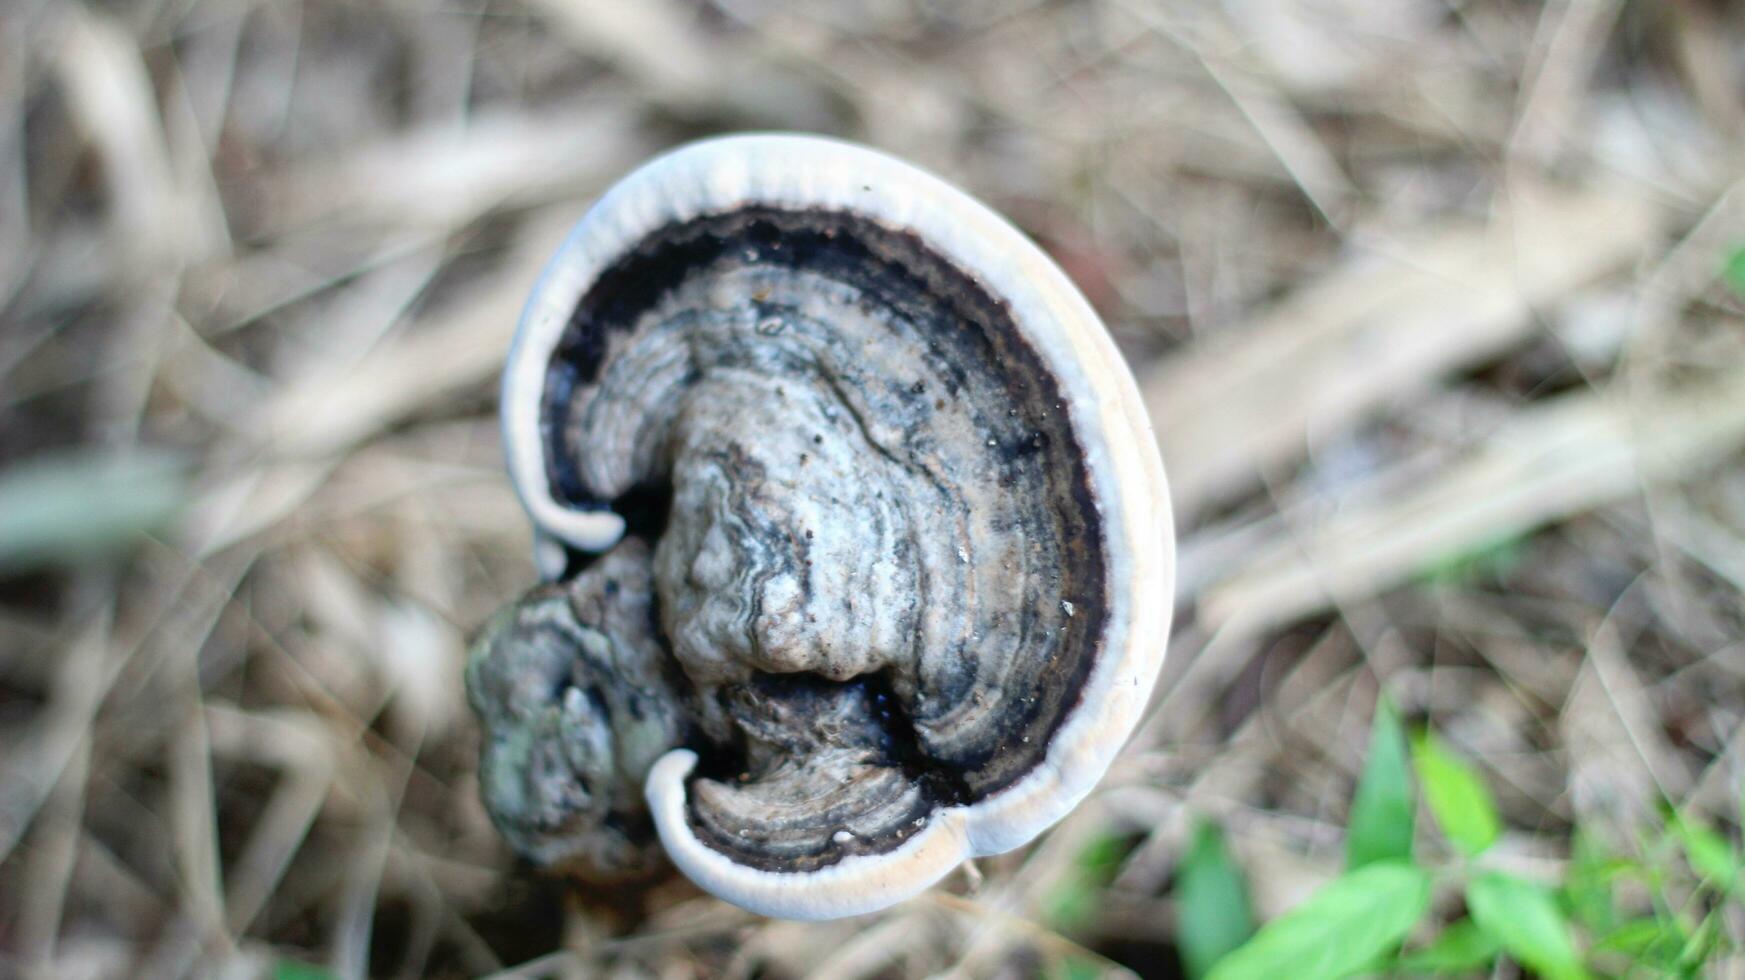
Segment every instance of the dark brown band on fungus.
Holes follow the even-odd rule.
[[[999,298],[912,233],[846,212],[746,207],[665,227],[606,268],[578,303],[549,368],[540,409],[552,495],[579,508],[625,512],[632,536],[658,541],[672,517],[675,460],[713,474],[725,489],[711,498],[732,521],[733,547],[744,556],[742,619],[757,654],[777,643],[748,624],[765,623],[774,581],[799,583],[793,607],[808,611],[841,597],[816,595],[811,508],[782,509],[771,496],[811,471],[834,444],[861,448],[866,458],[859,485],[817,502],[824,513],[861,515],[869,529],[871,574],[904,583],[914,608],[876,613],[902,627],[913,649],[879,648],[886,660],[865,671],[821,653],[818,669],[707,664],[660,639],[689,675],[705,762],[691,780],[689,821],[698,838],[746,867],[803,872],[901,845],[940,807],[972,805],[1013,785],[1038,766],[1058,728],[1081,706],[1080,693],[1103,650],[1108,598],[1105,531],[1084,454],[1052,373]],[[818,434],[782,433],[799,457],[791,474],[757,452],[757,432],[736,433],[729,418],[687,443],[689,399],[719,389],[745,398],[739,417],[802,426],[823,418]],[[623,446],[625,485],[599,486],[587,464],[603,451],[590,436],[612,425],[633,430]],[[829,759],[877,799],[829,794],[798,769],[813,759]],[[643,391],[658,382],[662,396],[623,410],[601,401],[616,391]],[[819,806],[787,821],[755,821],[771,801]],[[664,344],[659,365],[627,367],[650,336]],[[728,280],[756,285],[747,295],[712,293],[709,284]],[[995,567],[964,569],[972,557]]]

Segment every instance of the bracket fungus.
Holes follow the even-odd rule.
[[[605,193],[548,265],[524,312],[503,379],[502,418],[510,476],[536,528],[536,557],[547,582],[497,616],[476,643],[467,682],[485,733],[480,778],[487,809],[513,846],[536,862],[599,880],[644,874],[666,857],[705,890],[760,914],[817,920],[877,910],[926,889],[964,859],[1015,849],[1064,816],[1094,787],[1137,721],[1164,658],[1173,583],[1173,536],[1162,464],[1131,375],[1095,314],[1055,264],[1001,217],[935,177],[869,149],[813,137],[750,134],[690,144],[648,163]]]

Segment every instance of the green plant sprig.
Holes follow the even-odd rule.
[[[1179,870],[1175,890],[1184,972],[1193,980],[1246,980],[1287,976],[1304,980],[1328,980],[1357,975],[1412,976],[1483,976],[1505,959],[1549,980],[1650,976],[1696,977],[1731,948],[1724,926],[1729,903],[1745,903],[1745,870],[1736,841],[1691,813],[1667,807],[1658,826],[1638,829],[1636,855],[1605,846],[1592,828],[1577,827],[1570,858],[1555,881],[1537,881],[1500,867],[1493,850],[1505,831],[1502,817],[1480,771],[1427,727],[1408,736],[1396,710],[1383,698],[1375,710],[1367,752],[1349,813],[1345,871],[1295,907],[1257,929],[1241,873],[1215,824],[1200,822]],[[1451,920],[1430,915],[1435,893],[1459,892],[1465,909]],[[1443,846],[1416,849],[1418,802],[1427,810],[1426,835]]]

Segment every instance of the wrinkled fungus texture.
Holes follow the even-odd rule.
[[[1053,730],[1070,711],[1099,646],[1104,584],[1102,529],[1075,435],[1050,375],[997,298],[913,236],[843,212],[744,208],[663,228],[601,275],[576,308],[550,367],[541,409],[552,495],[576,507],[640,510],[623,542],[565,586],[573,591],[608,567],[636,566],[615,580],[650,582],[653,616],[625,615],[609,630],[594,619],[610,602],[576,614],[543,647],[556,651],[574,635],[604,635],[651,677],[664,657],[679,668],[672,694],[705,761],[690,787],[688,821],[697,838],[746,867],[798,872],[897,847],[942,807],[968,805],[1013,783],[1040,761]],[[614,848],[644,824],[635,785],[652,758],[616,761],[621,780],[594,777],[624,738],[616,712],[546,706],[557,719],[515,739],[560,739],[561,751],[493,740],[528,760],[513,778],[486,781],[486,799],[500,824],[522,829],[515,846],[535,856],[572,850],[585,862],[606,848],[569,829],[603,814]],[[533,641],[545,626],[530,598],[510,629]],[[518,643],[485,644],[476,672],[484,675]],[[570,803],[563,773],[611,799]],[[473,688],[492,733],[492,695]]]
[[[640,789],[647,772],[657,758],[680,743],[684,727],[676,673],[651,629],[653,594],[646,547],[633,539],[567,583],[538,588],[488,622],[475,644],[466,679],[472,702],[486,732],[480,775],[484,799],[502,832],[514,848],[535,862],[598,880],[638,877],[662,865]]]

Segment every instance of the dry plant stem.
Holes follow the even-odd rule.
[[[1132,977],[1137,975],[1075,942],[1030,920],[991,909],[984,903],[941,892],[933,892],[928,895],[928,902],[967,918],[977,930],[992,930],[1016,935],[1035,943],[1054,956],[1079,958],[1104,966],[1116,976]],[[962,976],[973,965],[967,956],[949,976]]]
[[[283,776],[226,878],[225,922],[233,932],[246,930],[278,883],[324,801],[334,777],[330,737],[328,731],[300,716],[283,717],[216,706],[207,709],[207,721],[217,757],[239,757],[277,769]]]
[[[101,156],[109,162],[104,171],[111,183],[107,189],[114,206],[115,238],[132,246],[124,261],[129,279],[179,257],[185,245],[176,239],[189,232],[150,81],[138,50],[124,27],[110,18],[73,8],[63,22],[59,65],[76,113]],[[163,252],[154,246],[169,245]]]
[[[1582,675],[1571,689],[1561,715],[1562,734],[1574,761],[1570,777],[1570,801],[1577,816],[1620,824],[1643,823],[1653,818],[1655,808],[1665,800],[1687,798],[1692,777],[1654,722],[1656,715],[1644,684],[1626,659],[1618,625],[1609,619],[1599,624],[1587,649]]]
[[[538,112],[518,111],[447,121],[377,140],[329,160],[310,162],[279,177],[267,192],[275,207],[267,219],[280,235],[311,223],[349,227],[379,225],[402,237],[410,231],[423,237],[455,234],[490,212],[503,207],[535,207],[556,201],[572,202],[580,189],[595,188],[654,149],[620,111],[586,105]],[[521,279],[511,276],[501,283],[505,289]]]
[[[302,382],[285,385],[260,410],[260,421],[247,429],[267,438],[278,455],[295,458],[333,455],[374,436],[430,404],[475,387],[496,374],[525,297],[515,284],[538,269],[575,221],[575,208],[559,207],[530,225],[513,257],[510,274],[491,287],[475,290],[464,303],[455,304],[440,321],[424,324],[422,330],[377,345],[360,359],[326,360],[308,366]]]
[[[234,934],[224,921],[225,893],[221,878],[222,864],[218,851],[217,814],[211,770],[211,748],[197,688],[178,692],[178,714],[187,720],[171,735],[171,786],[175,797],[173,832],[183,889],[180,910],[192,928],[206,941],[226,945]]]
[[[904,942],[929,926],[917,910],[909,909],[901,913],[891,915],[855,936],[809,970],[807,975],[845,980],[874,976],[894,968],[900,969],[903,962],[910,954],[909,943]]]
[[[1141,382],[1164,455],[1170,461],[1172,490],[1177,506],[1189,514],[1245,488],[1327,436],[1344,430],[1391,400],[1422,390],[1436,379],[1522,342],[1535,330],[1534,313],[1554,298],[1635,259],[1658,234],[1659,213],[1629,190],[1601,186],[1577,194],[1525,188],[1499,203],[1499,215],[1482,225],[1439,230],[1428,237],[1377,235],[1351,263],[1292,296],[1236,335],[1177,352],[1143,374]]]
[[[19,959],[25,973],[46,974],[56,959],[56,948],[78,848],[78,829],[84,819],[85,781],[89,777],[90,749],[89,740],[81,740],[38,816],[44,825],[29,855],[27,877],[33,899],[17,923]]]
[[[586,967],[586,961],[572,950],[558,950],[511,967],[486,974],[484,980],[516,980],[524,978],[564,977]]]
[[[1547,4],[1540,20],[1534,60],[1530,67],[1531,78],[1510,139],[1509,154],[1539,162],[1554,162],[1554,152],[1568,146],[1581,119],[1583,95],[1607,37],[1625,5],[1619,0],[1597,2],[1563,1]]]
[[[17,742],[4,761],[4,794],[0,799],[0,856],[9,855],[89,736],[89,729],[113,672],[107,622],[100,622],[89,627],[70,644],[57,672],[53,711],[40,717],[29,736]]]
[[[1504,811],[1506,866],[1546,875],[1568,854],[1570,820],[1620,842],[1639,834],[1628,814],[1658,795],[1733,832],[1745,759],[1742,601],[1745,480],[1736,441],[1717,440],[1653,483],[1633,476],[1542,508],[1531,460],[1486,484],[1471,521],[1437,531],[1452,554],[1484,549],[1495,528],[1525,527],[1506,547],[1420,578],[1406,526],[1352,546],[1322,536],[1469,473],[1563,394],[1596,395],[1622,418],[1745,364],[1745,306],[1720,271],[1744,238],[1738,5],[1418,0],[888,4],[654,0],[628,13],[590,1],[99,5],[29,0],[0,6],[0,478],[37,453],[173,448],[189,460],[192,504],[180,523],[80,571],[47,569],[0,581],[0,935],[0,970],[59,976],[267,975],[288,961],[407,975],[479,975],[519,962],[544,975],[720,978],[874,968],[893,976],[996,974],[1037,964],[1047,940],[997,921],[1044,906],[1084,837],[1145,832],[1074,943],[1159,959],[1173,923],[1169,878],[1196,814],[1219,820],[1263,913],[1289,905],[1340,863],[1342,814],[1377,691],[1434,725],[1480,767]],[[1064,265],[1142,376],[1194,516],[1166,685],[1096,801],[1029,856],[987,860],[976,908],[949,912],[928,901],[834,927],[769,923],[673,882],[647,891],[645,918],[609,940],[585,903],[563,910],[502,844],[477,799],[476,732],[465,716],[461,641],[530,581],[526,518],[502,476],[492,376],[539,263],[610,179],[684,136],[751,126],[841,134],[917,161],[986,196]],[[1313,557],[1347,579],[1338,593],[1298,580],[1299,612],[1256,631],[1228,601]],[[309,756],[269,751],[287,730]]]
[[[1524,411],[1466,456],[1437,473],[1417,478],[1417,490],[1381,494],[1357,488],[1343,513],[1304,527],[1292,528],[1228,579],[1209,588],[1200,607],[1211,622],[1252,631],[1325,608],[1337,599],[1370,594],[1476,542],[1495,542],[1662,482],[1686,478],[1732,453],[1745,439],[1745,402],[1738,398],[1745,372],[1668,392],[1645,394],[1604,391],[1563,397],[1547,407]],[[1375,482],[1390,486],[1395,482],[1383,474]]]

